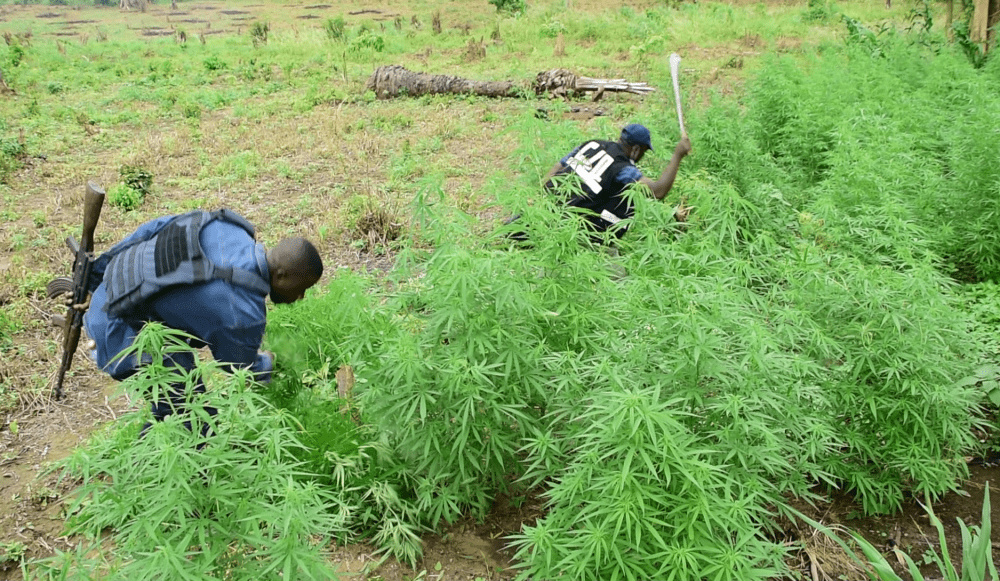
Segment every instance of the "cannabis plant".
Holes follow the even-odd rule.
[[[163,390],[182,388],[189,393],[184,410],[156,423],[140,435],[138,427],[148,418],[148,412],[130,413],[64,462],[64,478],[80,481],[68,508],[71,515],[68,532],[99,543],[104,532],[111,529],[113,549],[92,565],[107,579],[217,578],[222,579],[333,579],[325,556],[324,538],[343,533],[347,514],[353,509],[307,478],[302,465],[293,459],[302,446],[290,417],[271,406],[251,389],[253,384],[249,373],[221,374],[214,365],[202,363],[189,372],[171,366],[170,357],[193,356],[182,334],[151,323],[140,333],[132,354],[151,363],[122,385],[135,398],[163,397]],[[37,574],[51,577],[75,556],[64,553],[38,565]],[[71,568],[69,578],[89,578],[85,566]],[[204,393],[194,388],[199,385],[209,385]]]

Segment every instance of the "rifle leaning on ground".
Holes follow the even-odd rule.
[[[74,255],[73,274],[72,278],[61,277],[52,280],[46,287],[48,297],[53,298],[65,294],[71,295],[67,300],[67,313],[65,317],[56,315],[52,317],[52,325],[63,328],[62,357],[54,389],[55,399],[61,399],[64,378],[72,363],[80,338],[84,315],[90,303],[89,281],[94,259],[93,252],[93,236],[104,203],[105,193],[103,189],[92,182],[88,182],[86,188],[82,236],[78,244],[71,234],[66,240],[66,244]]]

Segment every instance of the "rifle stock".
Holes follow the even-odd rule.
[[[93,236],[104,203],[105,193],[103,189],[92,182],[87,182],[84,205],[84,216],[81,240],[78,245],[71,235],[65,242],[75,256],[73,268],[72,295],[62,327],[63,331],[62,360],[57,374],[54,392],[57,400],[63,396],[63,384],[66,372],[70,369],[79,341],[86,307],[80,307],[88,304],[88,290],[90,273],[93,260]],[[58,288],[54,281],[49,285]]]

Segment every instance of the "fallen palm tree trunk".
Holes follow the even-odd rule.
[[[539,73],[532,84],[512,81],[479,81],[448,75],[436,75],[411,71],[399,65],[386,65],[378,68],[367,81],[366,89],[374,91],[378,98],[385,99],[403,96],[419,96],[427,94],[469,94],[491,97],[520,97],[530,89],[539,95],[547,93],[554,97],[568,97],[579,93],[594,92],[594,101],[598,100],[607,91],[643,94],[657,90],[644,83],[635,83],[620,79],[600,79],[577,76],[565,69],[556,69]]]
[[[373,90],[378,98],[392,98],[402,96],[419,96],[427,94],[471,94],[492,97],[516,96],[517,92],[514,82],[476,81],[448,75],[436,75],[413,72],[399,65],[380,66],[371,76],[366,85],[366,89]]]

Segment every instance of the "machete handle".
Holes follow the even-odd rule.
[[[103,205],[105,198],[105,191],[99,186],[92,182],[87,182],[84,207],[84,218],[81,242],[81,246],[85,252],[93,252],[93,236]]]

